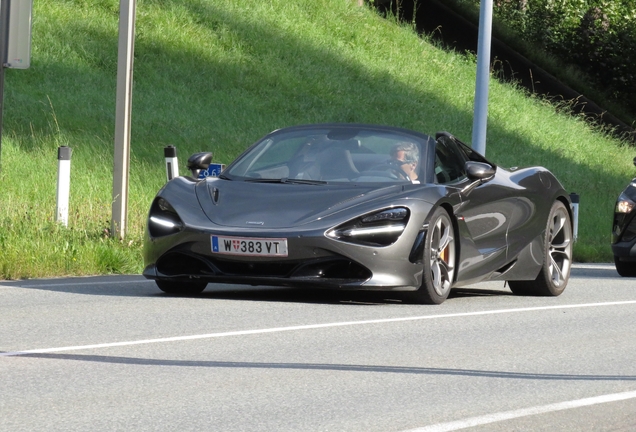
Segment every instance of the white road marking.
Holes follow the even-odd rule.
[[[5,357],[39,353],[46,353],[83,350],[160,343],[182,341],[262,334],[339,327],[402,322],[437,319],[480,316],[512,313],[580,308],[631,305],[636,304],[636,300],[624,301],[564,305],[492,310],[461,313],[391,318],[368,320],[304,325],[235,331],[152,339],[96,344],[60,347],[9,352],[0,352],[0,357]]]
[[[484,415],[451,422],[437,424],[409,430],[403,432],[447,432],[513,419],[522,417],[559,411],[594,405],[636,398],[636,391],[629,392],[610,394],[600,396],[533,407]]]

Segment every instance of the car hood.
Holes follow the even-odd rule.
[[[307,224],[361,204],[388,197],[392,197],[404,193],[405,185],[393,185],[384,187],[357,185],[353,186],[324,184],[318,185],[307,185],[276,183],[257,183],[211,179],[199,183],[196,187],[197,197],[205,214],[213,223],[224,226],[237,227],[289,228]]]

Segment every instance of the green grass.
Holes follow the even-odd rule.
[[[404,27],[348,0],[250,0],[137,0],[137,10],[132,123],[130,189],[127,237],[121,241],[107,237],[111,214],[113,153],[119,0],[40,0],[34,2],[32,62],[29,70],[6,70],[0,201],[0,279],[114,273],[138,273],[142,271],[141,242],[147,209],[153,196],[165,181],[163,146],[170,144],[177,146],[183,174],[187,155],[199,151],[213,151],[217,162],[228,163],[260,136],[276,128],[302,123],[325,122],[364,122],[401,126],[428,133],[446,129],[470,143],[475,76],[475,59],[440,49]],[[611,257],[609,242],[614,199],[633,174],[633,149],[602,132],[515,87],[491,81],[487,156],[502,166],[542,165],[554,171],[567,189],[581,194],[581,219],[575,257],[579,261],[608,261]],[[66,229],[53,221],[56,209],[57,147],[66,144],[73,149],[69,225]]]

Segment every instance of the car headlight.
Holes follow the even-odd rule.
[[[175,209],[171,206],[169,202],[163,198],[160,197],[155,199],[151,207],[148,219],[148,230],[152,237],[159,237],[176,233],[183,229],[183,223],[179,217]]]
[[[627,197],[625,194],[621,193],[617,201],[615,209],[616,213],[629,213],[633,210],[636,205],[636,203]]]
[[[395,243],[406,227],[410,213],[407,208],[399,207],[379,211],[365,215],[334,228],[330,230],[326,233],[327,237],[350,243],[372,246],[386,246]]]
[[[400,221],[406,219],[408,216],[408,209],[404,208],[395,208],[386,210],[363,217],[362,220],[363,223],[368,223],[384,221]]]

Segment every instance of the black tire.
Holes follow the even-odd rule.
[[[508,281],[510,289],[514,294],[521,295],[544,296],[558,296],[563,292],[569,280],[572,261],[573,237],[571,218],[564,204],[557,200],[552,207],[547,221],[544,242],[544,252],[543,265],[536,279],[531,281]]]
[[[448,297],[454,280],[456,259],[455,232],[452,219],[443,208],[438,208],[431,217],[425,239],[423,280],[420,288],[412,294],[413,301],[422,304],[442,304]]]
[[[160,290],[166,293],[176,295],[195,295],[199,294],[206,288],[207,284],[206,282],[180,282],[176,281],[156,280],[156,284]]]
[[[616,269],[619,275],[623,277],[636,277],[636,262],[620,261],[618,256],[614,256],[614,260]]]

